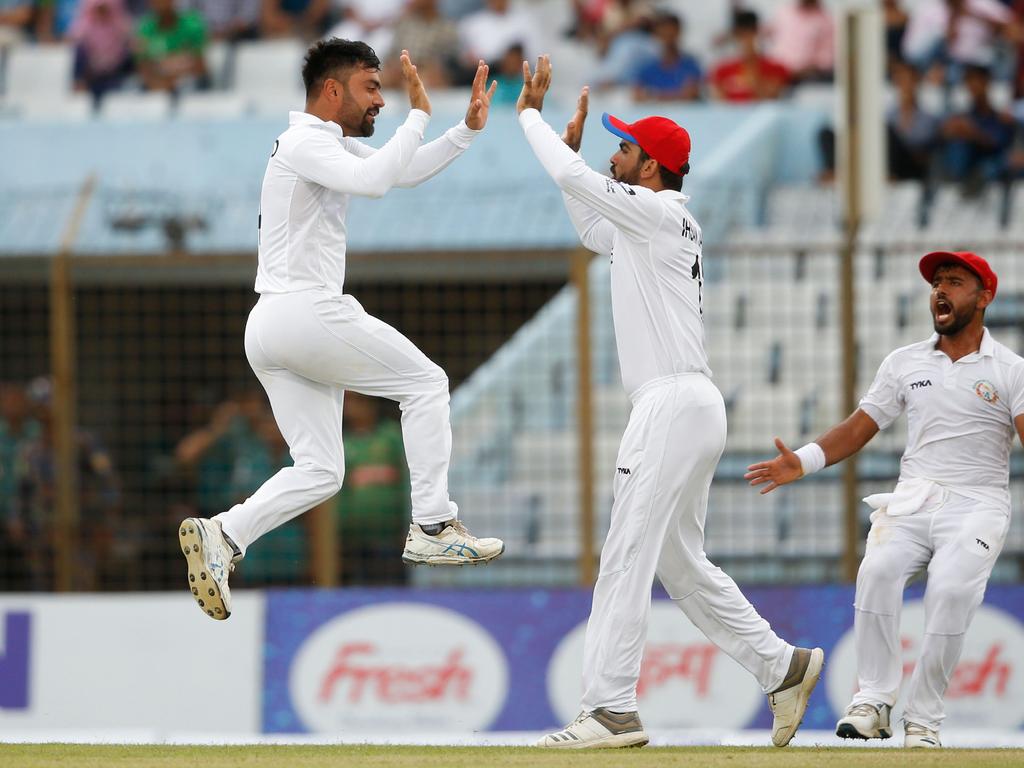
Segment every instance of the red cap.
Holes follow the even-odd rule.
[[[688,160],[691,148],[691,140],[687,131],[668,118],[657,116],[650,116],[629,124],[605,112],[602,117],[602,121],[607,130],[620,137],[639,146],[646,154],[674,173],[679,173]]]
[[[919,263],[919,269],[924,279],[931,283],[935,272],[940,265],[951,263],[961,265],[975,274],[981,279],[983,287],[991,292],[994,298],[996,293],[998,280],[997,276],[985,259],[975,253],[969,252],[936,251],[925,255]]]

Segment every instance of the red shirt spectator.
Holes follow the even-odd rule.
[[[789,82],[790,74],[784,65],[761,54],[758,49],[758,17],[753,11],[743,11],[736,14],[734,22],[733,35],[739,54],[736,58],[727,59],[715,67],[710,76],[710,83],[716,97],[725,101],[742,102],[779,98]]]

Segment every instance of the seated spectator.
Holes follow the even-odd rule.
[[[895,180],[924,180],[928,175],[938,135],[939,123],[936,117],[924,111],[918,104],[917,95],[921,74],[908,63],[898,60],[890,68],[892,82],[897,90],[897,102],[889,111],[886,118],[888,137],[888,160],[889,176]]]
[[[1012,116],[994,109],[989,99],[990,71],[985,66],[969,65],[964,69],[964,84],[969,94],[970,104],[967,111],[947,118],[942,127],[942,135],[945,141],[945,171],[950,180],[965,182],[966,193],[979,192],[983,182],[1007,178],[1009,155],[1014,139],[1015,125]]]
[[[832,18],[819,0],[797,0],[779,8],[772,22],[771,27],[772,48],[769,55],[786,67],[793,82],[817,81],[831,81],[833,72],[835,53],[835,30]]]
[[[654,17],[656,13],[652,4],[643,0],[612,0],[605,9],[596,47],[602,60],[592,79],[592,84],[597,89],[623,85],[633,85],[639,68],[643,63],[659,55],[659,46],[652,33]]]
[[[53,543],[56,537],[57,463],[55,451],[52,403],[53,389],[50,379],[43,377],[30,382],[27,391],[33,416],[40,424],[39,434],[22,446],[17,462],[14,518],[18,527],[24,531],[30,569],[31,587],[36,590],[53,590],[55,570]],[[80,520],[89,524],[78,527],[78,539],[74,542],[73,585],[76,590],[93,590],[116,583],[119,573],[111,557],[114,531],[120,503],[119,481],[111,457],[94,435],[82,429],[75,431],[75,446],[78,470],[76,498]]]
[[[714,94],[719,99],[732,102],[745,102],[768,99],[777,99],[782,95],[789,82],[789,73],[783,64],[760,54],[758,45],[759,23],[757,14],[751,11],[740,11],[734,15],[733,36],[739,55],[721,62],[712,72],[710,82]]]
[[[463,83],[465,79],[460,70],[460,54],[458,31],[455,22],[440,13],[437,0],[410,0],[404,12],[395,24],[390,48],[391,55],[384,63],[383,81],[386,87],[397,88],[402,84],[401,68],[396,55],[403,50],[409,50],[425,85],[429,88],[441,88]]]
[[[27,532],[24,524],[17,516],[16,498],[18,487],[16,476],[19,457],[27,444],[35,440],[40,432],[40,424],[32,417],[29,401],[23,388],[14,384],[1,384],[0,389],[0,591],[23,591],[29,589],[30,583],[27,558]]]
[[[407,4],[406,0],[333,0],[336,7],[335,15],[340,16],[341,21],[331,27],[325,36],[326,38],[337,37],[350,40],[359,40],[365,42],[378,53],[383,61],[390,50],[395,61],[402,49],[393,46],[393,26],[403,14],[403,7]],[[409,47],[415,61],[415,52]]]
[[[262,0],[190,0],[184,8],[196,11],[203,17],[210,38],[216,40],[233,41],[257,39],[259,35],[262,10]]]
[[[465,65],[475,67],[479,59],[496,65],[512,45],[522,44],[529,59],[534,55],[532,47],[541,35],[541,31],[530,14],[520,9],[512,9],[509,0],[488,0],[485,8],[462,19],[459,23],[458,28]]]
[[[637,72],[634,90],[634,98],[639,101],[660,100],[694,100],[699,98],[703,74],[700,65],[694,57],[681,51],[680,42],[683,31],[681,19],[673,13],[663,12],[654,19],[653,35],[662,48],[660,54],[644,63]]]
[[[1000,0],[922,0],[912,7],[903,42],[903,56],[921,71],[929,72],[934,80],[958,81],[963,67],[971,64],[992,65],[995,58],[995,42],[999,36],[1010,36],[1014,13]]]
[[[144,86],[148,90],[177,91],[183,88],[205,86],[207,76],[204,55],[207,36],[205,23],[201,15],[195,11],[178,12],[174,0],[150,0],[150,12],[139,21],[137,44],[137,59]]]
[[[132,72],[134,67],[132,54],[133,22],[124,6],[123,0],[83,0],[78,14],[71,28],[69,37],[75,46],[74,73],[75,90],[90,91],[97,100],[107,91],[117,89]]]
[[[38,42],[47,43],[57,42],[66,38],[78,13],[79,7],[85,0],[36,0],[36,11],[34,25],[35,37]]]
[[[492,70],[491,77],[499,84],[492,101],[492,105],[515,105],[523,84],[522,63],[525,58],[523,46],[517,43],[510,48]]]
[[[263,36],[268,38],[295,37],[305,40],[310,40],[320,37],[326,30],[330,9],[329,0],[263,0],[261,19],[261,31]]]
[[[883,0],[883,7],[887,61],[890,65],[897,60],[902,60],[902,44],[909,16],[906,11],[901,5],[900,0]]]
[[[0,0],[0,49],[19,43],[27,38],[34,16],[34,0]]]
[[[239,567],[240,581],[249,586],[282,586],[308,583],[310,559],[307,526],[313,518],[304,515],[303,520],[293,520],[266,533],[249,549]],[[232,504],[243,502],[277,471],[293,464],[288,447],[273,417],[261,404],[262,414],[254,426],[253,439],[237,444],[229,487],[229,494]]]
[[[342,584],[347,585],[380,584],[404,584],[408,577],[400,555],[410,520],[409,486],[401,430],[396,421],[380,419],[377,400],[351,392],[345,392],[343,436],[346,468],[343,487],[337,499],[336,511],[341,541],[342,567]]]

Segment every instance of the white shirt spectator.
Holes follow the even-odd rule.
[[[459,24],[459,34],[466,60],[475,64],[478,59],[494,64],[516,43],[522,44],[527,58],[533,59],[541,32],[532,15],[523,8],[512,8],[506,0],[490,0],[488,7],[464,18]]]
[[[834,68],[835,45],[834,40],[835,32],[833,20],[827,10],[820,5],[809,8],[802,7],[797,1],[779,9],[769,27],[772,43],[769,55],[784,65],[793,73],[797,75],[808,70],[828,72]]]
[[[1014,16],[1011,10],[997,0],[965,0],[966,13],[956,22],[954,35],[949,44],[948,52],[951,58],[962,63],[991,65],[993,57],[993,27],[1004,25],[1012,21]],[[912,61],[927,59],[932,50],[945,39],[950,21],[950,10],[945,0],[922,0],[912,7],[903,42],[903,55]]]
[[[860,408],[884,430],[903,412],[907,412],[908,440],[901,464],[900,480],[929,480],[954,489],[968,497],[1002,499],[1008,486],[1009,452],[1016,433],[1013,419],[1024,413],[1024,360],[993,339],[985,328],[979,351],[953,361],[935,346],[939,335],[934,333],[930,339],[895,350],[883,361],[869,390],[860,403]]]

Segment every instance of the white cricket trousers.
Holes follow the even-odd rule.
[[[276,421],[288,445],[295,464],[276,473],[246,501],[215,517],[242,551],[262,535],[338,493],[343,481],[342,404],[345,389],[395,400],[400,404],[403,436],[410,477],[413,520],[424,525],[457,517],[457,506],[448,499],[447,477],[451,448],[448,380],[443,371],[394,328],[368,314],[354,298],[310,290],[301,292],[262,295],[248,317],[245,334],[245,350],[249,362],[268,395]]]
[[[727,438],[725,408],[720,392],[707,377],[699,372],[650,381],[632,395],[633,407],[618,453],[610,528],[601,554],[600,569],[584,644],[582,710],[587,711],[600,707],[621,711],[637,710],[637,686],[647,631],[653,581],[656,573],[672,600],[707,637],[752,673],[767,693],[782,684],[794,649],[779,638],[743,595],[731,578],[709,561],[703,550],[705,521],[710,483]]]
[[[1010,524],[1010,507],[975,500],[945,489],[945,497],[934,508],[903,516],[887,516],[884,508],[874,511],[864,559],[858,573],[855,602],[855,635],[859,690],[851,702],[895,705],[904,673],[904,661],[899,632],[903,593],[908,579],[927,565],[927,583],[925,593],[925,637],[910,681],[907,701],[903,714],[905,720],[938,730],[945,716],[943,697],[962,651],[965,634],[984,594],[990,574],[1003,545]]]

